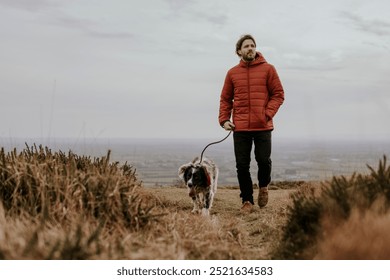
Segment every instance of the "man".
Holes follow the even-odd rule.
[[[220,125],[226,130],[234,130],[234,150],[236,161],[237,174],[242,202],[241,212],[252,212],[254,203],[253,194],[253,186],[250,171],[251,152],[253,144],[258,170],[257,176],[259,184],[258,205],[263,208],[268,202],[268,185],[271,180],[271,170],[272,166],[271,155],[271,133],[273,129],[273,119],[284,100],[284,91],[278,75],[275,68],[265,60],[261,53],[256,51],[256,43],[254,38],[249,34],[241,37],[236,44],[236,53],[240,58],[240,63],[228,71],[224,83],[220,99],[219,120]]]

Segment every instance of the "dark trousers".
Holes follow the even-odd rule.
[[[254,205],[253,196],[253,185],[250,172],[251,152],[254,143],[254,151],[255,157],[258,167],[257,177],[259,185],[259,187],[265,187],[270,183],[271,179],[272,162],[270,157],[271,155],[271,137],[272,139],[271,131],[256,131],[252,132],[234,132],[233,136],[234,138],[234,149],[236,161],[237,174],[241,195],[242,201],[249,201]]]

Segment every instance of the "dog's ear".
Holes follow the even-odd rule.
[[[179,168],[178,173],[179,178],[183,179],[184,181],[184,175],[187,169],[191,167],[192,165],[192,163],[188,163],[183,165]]]

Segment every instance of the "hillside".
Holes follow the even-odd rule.
[[[54,152],[47,148],[32,146],[18,153],[15,149],[9,152],[0,151],[0,259],[223,259],[390,259],[390,239],[387,234],[390,229],[390,169],[387,165],[385,156],[380,162],[377,170],[369,168],[371,175],[354,174],[350,177],[335,177],[329,182],[275,182],[270,185],[270,201],[266,207],[245,215],[240,213],[239,191],[237,187],[219,187],[209,217],[191,214],[192,203],[184,187],[145,187],[138,181],[134,166],[110,161],[110,150],[105,157],[93,158],[72,153]]]
[[[103,158],[93,158],[60,151],[54,152],[47,148],[32,146],[18,153],[15,149],[7,153],[2,149],[0,155],[0,259],[258,259],[269,258],[270,251],[276,242],[285,219],[289,196],[295,187],[285,190],[275,186],[270,192],[270,201],[267,207],[245,216],[239,212],[240,204],[238,188],[220,187],[217,193],[210,218],[191,214],[192,204],[185,188],[175,187],[164,187],[144,188],[136,177],[135,168],[110,161],[110,152]]]

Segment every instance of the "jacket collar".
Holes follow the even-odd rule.
[[[239,63],[239,65],[245,67],[249,66],[254,65],[265,63],[267,62],[261,53],[257,51],[256,54],[255,60],[248,62],[245,61],[241,59]]]

